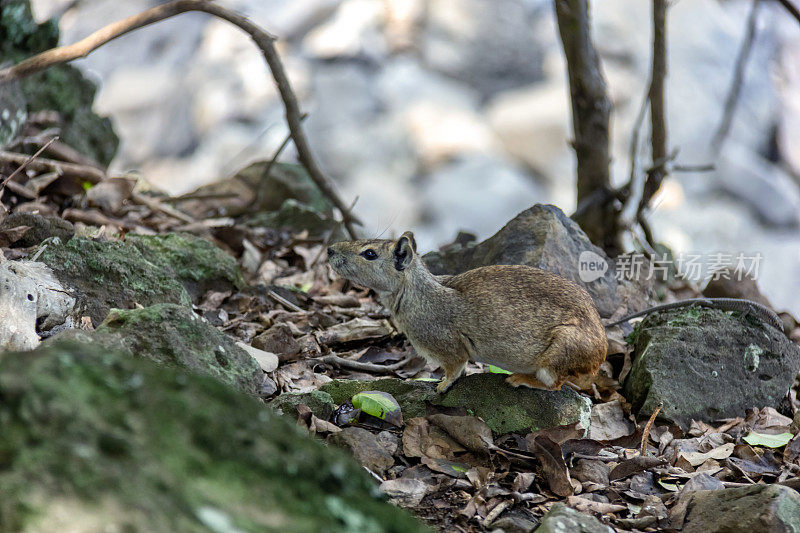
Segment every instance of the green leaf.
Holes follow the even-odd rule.
[[[780,448],[788,444],[793,437],[793,433],[783,433],[775,435],[756,433],[758,432],[750,432],[743,440],[749,444],[755,446],[761,446],[771,448]]]
[[[675,483],[671,483],[660,480],[658,480],[658,484],[664,488],[665,489],[672,492],[676,492],[679,490],[677,484]]]
[[[489,370],[491,373],[506,374],[512,374],[512,372],[503,369],[499,367],[493,365],[489,365]]]
[[[353,396],[351,401],[354,407],[359,409],[363,412],[376,417],[399,427],[403,425],[402,413],[399,404],[391,394],[381,391],[364,391]]]

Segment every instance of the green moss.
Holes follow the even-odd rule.
[[[102,324],[93,332],[73,331],[62,334],[86,342],[94,342],[108,349],[120,350],[135,356],[149,359],[160,364],[206,374],[250,394],[259,394],[263,380],[263,372],[255,360],[229,337],[198,316],[189,307],[172,304],[158,304],[141,309],[125,310],[113,309]],[[54,339],[60,343],[61,335]]]
[[[374,484],[352,458],[302,435],[294,423],[275,415],[259,402],[207,377],[177,371],[96,346],[60,341],[27,353],[4,353],[0,359],[0,490],[4,496],[0,509],[0,531],[28,530],[52,522],[55,504],[66,501],[89,516],[111,510],[104,526],[129,531],[210,531],[212,525],[226,524],[247,531],[356,531],[358,527],[380,531],[419,531],[423,528],[402,511],[375,498]]]
[[[308,406],[314,415],[324,420],[328,420],[334,411],[335,404],[330,394],[317,390],[311,392],[299,393],[283,393],[269,403],[273,408],[282,410],[283,414],[296,421],[298,413],[296,408],[301,404]]]
[[[244,286],[243,278],[235,259],[230,255],[208,241],[199,237],[188,234],[169,233],[160,235],[149,236],[134,234],[129,234],[126,238],[126,242],[136,247],[147,260],[173,274],[175,278],[183,284],[194,298],[200,298],[207,290],[216,289],[221,290],[235,287],[240,288]]]
[[[580,423],[581,427],[588,430],[591,411],[591,402],[568,387],[557,391],[512,387],[505,382],[506,376],[501,374],[481,373],[463,377],[454,383],[451,389],[440,398],[435,399],[434,403],[450,407],[462,407],[482,418],[493,431],[498,434],[520,431],[531,431],[568,424]]]
[[[170,234],[151,236],[129,234],[124,242],[116,241],[101,242],[77,236],[64,243],[54,240],[43,243],[44,250],[39,259],[54,270],[56,276],[63,285],[77,290],[80,304],[96,325],[104,319],[110,308],[129,309],[137,305],[148,306],[159,303],[172,303],[188,305],[197,300],[208,290],[226,290],[243,286],[242,277],[234,258],[204,239],[190,235]]]
[[[138,249],[124,242],[100,242],[81,237],[74,237],[64,244],[58,239],[43,242],[44,250],[38,259],[49,266],[63,285],[77,291],[78,301],[83,313],[91,317],[95,324],[99,324],[106,316],[110,308],[131,308],[138,304],[145,306],[164,302],[191,305],[191,300],[184,286],[167,270],[143,257]]]

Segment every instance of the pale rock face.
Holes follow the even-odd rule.
[[[54,277],[51,270],[42,263],[15,261],[6,261],[0,264],[0,351],[26,351],[34,349],[39,343],[39,336],[37,332],[37,319],[46,317],[42,325],[44,329],[63,323],[74,306],[75,301]]]

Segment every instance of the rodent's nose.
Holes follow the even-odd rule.
[[[327,253],[328,257],[330,257],[334,255],[335,253],[334,249],[332,247],[328,247],[327,249]]]

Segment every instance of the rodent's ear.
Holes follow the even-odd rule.
[[[413,251],[416,252],[417,250],[417,245],[414,236],[413,232],[409,231],[405,231],[401,236],[401,238],[405,237],[409,241]]]
[[[412,232],[406,232],[397,240],[394,246],[393,251],[394,265],[397,271],[404,271],[412,261],[416,246]]]

